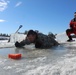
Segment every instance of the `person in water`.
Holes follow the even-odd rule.
[[[41,33],[38,33],[32,30],[29,30],[25,39],[26,40],[24,40],[20,42],[17,41],[15,44],[16,47],[22,47],[26,45],[28,45],[32,43],[34,43],[36,48],[51,48],[52,46],[56,46],[60,44],[52,37],[50,37]]]
[[[72,37],[71,34],[75,34],[76,36],[76,11],[74,14],[74,18],[71,20],[69,26],[70,24],[70,29],[68,29],[67,28],[66,33],[69,39],[66,41],[70,41],[68,42],[72,41]]]

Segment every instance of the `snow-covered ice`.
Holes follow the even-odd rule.
[[[68,38],[69,37],[67,37],[65,32],[61,33],[63,34],[57,34],[56,39],[57,37],[57,41],[61,43],[66,41]]]
[[[13,47],[11,48],[1,48],[0,51],[0,75],[7,75],[5,74],[10,75],[76,75],[76,44],[74,43],[65,43],[67,44],[62,44],[57,47],[53,47],[50,49],[35,49],[33,44],[28,46],[28,44],[25,49],[21,49]],[[22,58],[19,60],[17,60],[9,59],[8,56],[9,53],[20,53],[22,54]],[[59,35],[57,39],[61,42],[62,42],[62,40],[60,37],[64,38],[63,39],[63,42],[64,41],[65,41],[64,39],[68,39],[66,38],[65,38],[61,37],[64,36],[65,34],[66,33]],[[8,46],[13,45],[14,45],[14,42],[12,42],[8,44]],[[2,45],[5,47],[6,47],[7,44]],[[2,44],[1,42],[0,44]]]

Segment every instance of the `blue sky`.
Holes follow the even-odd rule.
[[[23,26],[20,30],[20,32],[24,32],[26,30],[31,30],[29,29],[38,30],[43,33],[46,34],[49,32],[56,33],[60,33],[65,32],[66,29],[69,28],[69,24],[70,20],[75,16],[73,15],[76,10],[76,0],[0,0],[0,33],[6,33],[10,34],[15,32],[19,26],[19,25],[23,25]]]

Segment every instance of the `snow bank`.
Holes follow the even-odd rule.
[[[56,35],[56,40],[61,43],[61,42],[65,42],[68,38],[65,32],[61,33]]]
[[[27,36],[23,34],[13,33],[15,34],[11,34],[10,37],[11,38],[7,38],[11,40],[10,41],[9,43],[8,40],[0,40],[0,48],[10,47],[14,47],[15,42],[18,41],[20,42],[21,41],[25,39],[26,37]],[[3,36],[3,38],[4,38],[4,37]]]
[[[15,41],[19,41],[19,42],[26,38],[26,35],[22,34],[14,33],[15,34],[11,34],[10,38],[10,42],[13,43],[17,42]]]

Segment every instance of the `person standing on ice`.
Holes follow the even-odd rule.
[[[70,29],[68,29],[67,28],[66,33],[69,39],[67,40],[68,42],[73,41],[72,38],[71,34],[75,34],[76,36],[76,11],[74,14],[74,18],[71,20],[69,26],[70,24]]]
[[[56,46],[60,44],[51,36],[50,37],[41,33],[38,33],[32,30],[29,30],[25,39],[26,40],[24,40],[20,42],[17,41],[15,44],[16,47],[22,47],[26,45],[28,45],[32,43],[34,43],[36,48],[51,48],[52,46]]]

